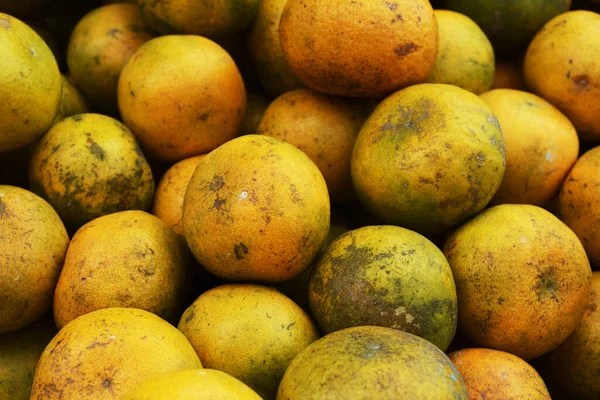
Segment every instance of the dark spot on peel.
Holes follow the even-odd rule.
[[[590,84],[589,77],[586,75],[578,75],[572,78],[572,79],[576,86],[580,89],[586,89]]]
[[[236,258],[236,259],[240,260],[244,259],[244,255],[247,254],[248,254],[248,247],[242,243],[238,244],[240,245],[236,244],[234,247],[234,251]]]
[[[117,28],[112,28],[107,31],[107,35],[112,37],[116,37],[118,34],[122,34],[123,32]]]
[[[226,200],[224,199],[216,199],[213,204],[214,205],[212,206],[218,210],[220,210],[226,202]]]
[[[412,42],[409,43],[397,46],[394,50],[395,54],[401,58],[403,58],[408,55],[418,50],[419,48],[420,47]]]
[[[101,161],[104,161],[105,157],[105,153],[104,149],[97,144],[97,143],[92,140],[92,143],[87,147],[92,154]]]
[[[81,122],[83,119],[84,118],[80,115],[75,115],[70,118],[76,122]]]
[[[193,310],[187,317],[186,316],[185,322],[188,323],[195,317],[195,314]]]

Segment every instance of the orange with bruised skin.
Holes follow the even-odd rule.
[[[597,61],[597,55],[600,51],[600,14],[582,10],[578,10],[560,14],[545,24],[530,43],[525,57],[524,70],[525,81],[531,90],[537,93],[561,110],[572,122],[583,140],[597,142],[600,138],[600,104],[597,100],[600,95],[600,67]]]
[[[572,335],[556,349],[540,359],[540,367],[542,375],[546,379],[553,392],[560,393],[567,399],[591,400],[600,398],[600,355],[600,272],[596,271],[592,276],[592,283],[589,300],[582,318]]]
[[[50,314],[18,330],[0,335],[0,377],[0,399],[15,400],[29,400],[31,387],[37,363],[44,349],[52,339],[58,330]]]
[[[150,208],[154,191],[154,182],[150,168],[133,135],[125,125],[113,118],[98,114],[80,114],[62,120],[53,126],[38,143],[30,159],[29,176],[31,189],[46,199],[55,208],[68,228],[77,228],[89,221],[100,216],[119,211],[134,209],[146,210]]]
[[[595,147],[585,153],[578,159],[562,184],[558,199],[558,214],[562,221],[574,231],[582,242],[591,264],[596,268],[600,268],[600,227],[597,222],[600,218],[600,174],[600,147]]]
[[[206,155],[198,155],[200,156],[191,157],[178,162],[169,168],[162,177],[157,187],[154,197],[152,212],[155,215],[168,225],[176,234],[183,236],[183,230],[182,217],[185,193],[190,180],[199,162]]]
[[[76,317],[98,309],[113,307],[127,307],[147,310],[172,323],[176,322],[186,305],[191,274],[188,254],[184,241],[173,232],[159,218],[142,211],[123,211],[97,218],[80,228],[73,237],[54,294],[53,310],[57,326],[61,328]]]
[[[325,180],[316,165],[301,151],[292,145],[277,139],[261,135],[246,135],[230,141],[205,156],[199,163],[189,183],[184,201],[183,224],[185,238],[197,260],[209,271],[222,278],[236,280],[249,280],[275,283],[289,279],[300,274],[307,268],[322,249],[328,235],[330,220],[330,204]]]
[[[432,243],[423,236],[403,228],[392,226],[369,226],[347,232],[334,241],[326,250],[314,266],[311,276],[309,290],[310,307],[322,331],[328,333],[353,326],[376,325],[399,329],[422,337],[445,351],[454,336],[456,329],[457,305],[456,290],[451,270],[442,252]]]
[[[544,206],[556,195],[565,177],[577,159],[579,152],[579,140],[575,129],[570,121],[559,110],[543,99],[530,93],[507,89],[499,89],[484,93],[480,96],[489,106],[500,122],[506,146],[507,159],[505,172],[503,180],[491,203],[495,204],[508,203]]]
[[[84,16],[77,24],[71,34],[67,51],[67,62],[70,73],[76,85],[94,105],[105,112],[112,114],[118,114],[117,99],[117,87],[120,74],[123,67],[140,46],[155,35],[146,31],[138,5],[121,3],[108,5],[95,9]]]
[[[118,92],[119,107],[123,120],[150,155],[164,161],[174,161],[209,152],[238,135],[246,112],[246,93],[240,73],[233,60],[223,48],[211,40],[196,35],[167,35],[150,40],[142,46],[124,67],[119,81]]]
[[[194,302],[182,315],[178,328],[188,339],[198,354],[204,366],[226,372],[249,386],[264,398],[271,399],[275,397],[280,380],[289,364],[299,352],[318,339],[318,332],[312,321],[304,311],[291,300],[273,288],[258,285],[242,284],[231,284],[217,287],[202,294]]]
[[[35,31],[23,22],[9,15],[0,12],[0,46],[2,50],[0,56],[0,98],[0,116],[0,154],[20,149],[34,142],[42,136],[51,126],[59,107],[61,92],[60,74],[57,62],[49,47]]]
[[[481,348],[467,348],[449,354],[448,356],[461,375],[469,392],[470,400],[500,400],[509,399],[532,400],[551,400],[550,395],[543,380],[535,369],[525,361],[514,355],[503,351]]]
[[[301,352],[292,362],[286,371],[277,394],[277,400],[306,400],[308,392],[311,399],[369,399],[392,400],[402,399],[421,400],[468,400],[468,393],[461,376],[445,354],[431,343],[417,336],[395,329],[373,326],[362,326],[341,330],[327,335],[313,343]]]
[[[38,363],[32,387],[31,398],[48,400],[61,399],[117,399],[133,387],[152,376],[177,370],[202,368],[201,363],[193,348],[184,335],[171,325],[154,314],[134,308],[109,308],[92,312],[77,318],[61,329],[44,350]]]
[[[552,214],[538,206],[505,204],[489,208],[457,229],[447,240],[444,246],[444,252],[452,269],[456,283],[458,300],[458,327],[480,346],[501,350],[512,353],[526,360],[533,359],[554,349],[572,333],[584,312],[590,290],[591,268],[582,245],[577,237],[568,227]]]
[[[281,46],[294,74],[310,88],[329,94],[358,97],[382,97],[400,88],[424,81],[434,66],[438,49],[438,28],[431,4],[428,0],[402,1],[360,1],[337,0],[333,1],[311,0],[289,0],[286,4],[281,17],[279,28]]]
[[[505,146],[500,126],[491,109],[476,95],[458,87],[444,84],[420,84],[398,91],[381,102],[363,125],[355,144],[351,162],[351,173],[356,193],[366,209],[386,223],[401,226],[426,235],[441,234],[481,211],[488,203],[501,183],[505,167]]]
[[[262,400],[262,398],[246,385],[237,379],[219,370],[205,368],[174,371],[154,376],[134,388],[121,397],[120,400]]]
[[[279,26],[282,13],[287,0],[262,0],[259,5],[258,11],[248,34],[248,53],[257,71],[260,84],[269,96],[276,97],[286,92],[305,86],[293,73],[286,59],[281,46],[279,35]]]
[[[281,95],[271,103],[265,112],[260,122],[256,133],[277,138],[295,146],[309,156],[318,167],[326,181],[332,202],[345,203],[354,199],[354,192],[350,172],[350,162],[353,146],[359,131],[364,121],[368,116],[367,110],[360,102],[353,102],[316,92],[310,89],[298,89]]]
[[[26,190],[12,186],[0,185],[0,333],[13,331],[31,323],[51,309],[52,297],[65,257],[69,243],[67,232],[58,215],[48,203],[36,195]]]

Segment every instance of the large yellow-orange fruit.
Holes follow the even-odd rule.
[[[242,284],[232,284],[219,286],[200,295],[182,315],[178,327],[189,340],[199,356],[204,367],[217,369],[225,372],[242,381],[266,399],[274,398],[282,376],[291,361],[305,348],[319,337],[316,327],[306,313],[290,299],[273,288],[258,285]]]
[[[176,322],[186,306],[191,274],[188,251],[183,240],[178,236],[161,219],[142,211],[123,211],[96,218],[79,229],[73,237],[69,246],[64,264],[54,293],[53,310],[57,326],[61,328],[76,317],[98,309],[113,307],[131,307],[149,311],[172,323]]]
[[[286,371],[277,394],[277,400],[328,399],[367,399],[390,400],[404,399],[419,400],[469,400],[468,393],[461,376],[446,355],[434,345],[422,338],[396,329],[372,326],[362,326],[341,330],[327,335],[313,343],[301,352],[292,362]]]
[[[67,232],[57,213],[48,203],[38,196],[24,189],[12,186],[0,185],[0,333],[12,331],[30,324],[51,309],[52,297],[65,257],[69,243]]]
[[[174,327],[154,314],[134,308],[107,308],[89,313],[75,319],[61,329],[44,350],[36,368],[30,399],[58,400],[85,399],[117,399],[133,387],[154,375],[178,370],[202,368],[201,363],[192,347],[183,334]]]
[[[0,154],[20,149],[34,142],[42,136],[51,125],[58,111],[61,94],[61,78],[57,62],[49,47],[35,31],[23,22],[7,14],[0,12],[0,99]]]
[[[588,11],[579,10],[561,14],[546,23],[529,44],[524,63],[524,77],[529,88],[559,108],[572,122],[584,141],[600,141],[600,104],[597,100],[600,95],[600,68],[596,56],[600,51],[600,14]]]
[[[550,400],[551,398],[545,383],[536,370],[524,360],[512,354],[497,350],[481,348],[467,348],[447,354],[461,375],[469,391],[470,399],[485,400],[503,400],[507,399],[534,400]]]
[[[310,88],[330,94],[359,97],[382,97],[402,87],[424,81],[433,67],[438,49],[438,29],[431,4],[426,0],[403,1],[393,0],[386,1],[316,0],[289,0],[286,4],[281,17],[279,28],[280,42],[286,58],[294,74]]]
[[[561,186],[558,199],[558,214],[562,221],[574,231],[582,242],[591,264],[596,268],[600,268],[600,227],[597,222],[600,218],[600,162],[600,147],[595,147],[581,155],[569,172]]]
[[[325,180],[316,165],[301,151],[292,145],[277,139],[261,135],[246,135],[230,141],[205,156],[199,163],[189,183],[184,200],[183,219],[184,236],[197,260],[210,272],[225,279],[276,282],[284,281],[302,273],[320,252],[327,238],[330,221],[330,204]]]
[[[484,101],[474,94],[455,86],[444,84],[420,84],[403,89],[391,95],[381,102],[363,125],[354,146],[351,162],[351,173],[356,192],[362,204],[374,215],[380,218],[384,223],[398,225],[426,235],[436,235],[444,232],[480,212],[489,202],[502,182],[505,166],[505,146],[500,126],[496,117]]]
[[[591,269],[583,247],[575,234],[556,217],[540,207],[529,205],[504,204],[490,208],[459,227],[444,243],[444,252],[452,269],[456,284],[458,300],[458,325],[478,346],[506,351],[527,360],[538,357],[556,348],[574,331],[585,309],[590,291]]]
[[[32,190],[46,199],[56,210],[67,227],[75,229],[97,217],[115,212],[134,209],[146,210],[150,208],[154,191],[154,180],[148,163],[130,130],[118,120],[99,114],[77,114],[64,119],[53,126],[37,144],[29,162],[29,179]]]
[[[576,131],[569,119],[556,108],[545,100],[533,94],[521,91],[508,89],[497,89],[479,95],[489,106],[500,122],[506,146],[506,167],[503,180],[492,200],[491,204],[511,203],[544,206],[556,195],[565,177],[577,159],[579,152],[579,139]]]
[[[415,232],[395,226],[368,226],[345,233],[330,244],[314,266],[311,274],[309,290],[310,307],[322,331],[328,333],[353,326],[376,325],[399,329],[424,338],[445,351],[454,337],[456,329],[457,307],[456,290],[452,272],[444,255],[432,242]]]
[[[223,48],[209,39],[194,35],[168,35],[153,39],[142,45],[121,71],[118,87],[118,102],[123,121],[133,132],[149,155],[164,161],[172,162],[208,152],[238,135],[246,112],[246,93],[240,72],[233,60]]]
[[[146,30],[138,7],[133,4],[118,3],[103,6],[95,9],[86,14],[77,24],[71,33],[67,53],[67,62],[70,74],[76,85],[97,108],[107,113],[118,114],[117,99],[117,87],[120,74],[122,69],[129,59],[142,44],[151,39],[153,35]]]

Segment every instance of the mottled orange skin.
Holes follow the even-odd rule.
[[[182,216],[185,193],[190,180],[198,164],[205,155],[200,155],[182,160],[171,166],[163,175],[158,185],[154,196],[152,212],[155,215],[168,225],[178,235],[183,236]]]
[[[330,203],[325,180],[316,165],[303,153],[292,145],[277,139],[261,135],[247,135],[232,140],[210,153],[200,161],[189,183],[184,202],[183,219],[184,236],[197,260],[210,272],[222,278],[233,280],[248,280],[274,283],[283,281],[303,273],[320,252],[327,238],[330,221]]]
[[[279,25],[282,13],[287,0],[262,0],[259,5],[258,11],[249,31],[247,48],[251,59],[256,68],[261,85],[267,94],[272,97],[276,97],[286,92],[305,86],[293,73],[286,59],[281,46],[279,35]]]
[[[117,87],[120,74],[125,64],[142,44],[155,36],[145,28],[139,8],[133,4],[118,3],[104,6],[94,9],[84,16],[77,24],[71,34],[67,50],[67,64],[72,78],[76,85],[97,108],[112,115],[118,114],[117,99]]]
[[[58,330],[51,315],[48,315],[18,330],[0,335],[0,377],[0,398],[14,400],[29,400],[31,387],[37,363],[44,349],[52,339]]]
[[[171,162],[208,152],[238,135],[246,112],[246,93],[240,72],[233,60],[223,48],[207,38],[193,35],[168,35],[152,39],[139,48],[123,69],[119,80],[118,93],[119,108],[124,122],[133,132],[149,155],[162,161]]]
[[[585,311],[577,327],[571,336],[557,348],[540,359],[540,369],[543,377],[547,379],[548,384],[554,393],[564,395],[556,398],[590,400],[600,398],[600,276],[600,272],[593,272],[590,296]]]
[[[474,400],[504,400],[508,399],[531,400],[551,400],[550,395],[543,380],[535,369],[525,361],[514,355],[503,351],[481,348],[468,348],[447,354],[461,375],[469,392],[469,399]]]
[[[597,55],[600,51],[600,14],[588,11],[578,10],[560,14],[545,24],[530,43],[525,57],[524,68],[524,76],[529,88],[559,108],[572,122],[583,140],[596,142],[600,140],[600,104],[597,100],[600,95],[600,66],[597,62]]]
[[[468,400],[468,392],[459,373],[444,353],[431,343],[417,336],[395,329],[372,326],[361,326],[338,331],[325,336],[304,349],[292,362],[286,371],[277,394],[277,400],[326,399],[370,399],[393,400],[401,399],[422,400]]]
[[[579,158],[563,182],[558,196],[557,213],[561,220],[575,232],[583,244],[591,264],[596,268],[600,268],[600,227],[597,222],[600,218],[600,174],[600,147],[594,147]]]
[[[29,162],[29,179],[32,190],[46,199],[56,210],[66,225],[73,230],[97,217],[115,212],[134,209],[149,210],[154,192],[154,180],[148,163],[130,130],[118,120],[104,115],[87,113],[68,117],[55,124],[37,144]]]
[[[38,140],[51,126],[59,107],[61,92],[60,72],[55,58],[49,47],[35,31],[23,22],[7,14],[0,12],[0,83],[0,98],[0,116],[0,154],[20,149]]]
[[[575,234],[557,218],[538,206],[505,204],[489,208],[461,226],[447,239],[443,249],[452,269],[457,288],[458,304],[458,327],[479,346],[509,352],[527,360],[538,357],[554,349],[573,332],[583,313],[589,296],[591,277],[591,269],[583,247]]]
[[[430,241],[415,232],[395,226],[368,226],[345,233],[328,246],[313,268],[308,292],[310,307],[321,330],[327,333],[354,326],[375,325],[399,329],[424,338],[445,351],[452,340],[456,330],[457,305],[456,290],[451,270],[442,252]]]
[[[183,313],[178,328],[188,339],[198,354],[204,367],[221,370],[242,381],[266,399],[274,398],[281,379],[286,369],[295,356],[319,337],[316,327],[305,312],[291,300],[273,288],[258,285],[242,284],[232,284],[219,286],[204,293]]]
[[[0,185],[0,333],[17,330],[33,322],[51,309],[52,297],[65,257],[69,243],[67,232],[57,213],[48,203],[38,196],[24,189],[12,186]]]
[[[37,365],[31,393],[31,400],[99,399],[118,399],[130,389],[153,375],[179,370],[202,368],[201,363],[192,346],[181,332],[154,314],[134,308],[109,308],[95,311],[77,318],[61,329],[44,350]]]
[[[381,101],[363,125],[355,142],[351,162],[352,179],[358,197],[367,210],[386,224],[396,225],[413,230],[428,236],[440,235],[481,211],[489,202],[501,183],[505,168],[505,146],[500,126],[492,111],[483,100],[474,94],[456,86],[444,84],[419,84],[398,91]]]
[[[283,94],[274,100],[269,106],[261,119],[256,133],[273,137],[288,142],[304,152],[318,167],[326,181],[332,202],[337,203],[347,203],[355,198],[350,171],[350,161],[354,144],[359,131],[368,114],[360,102],[352,102],[314,91],[310,89],[298,89]]]
[[[61,328],[77,317],[95,310],[112,307],[128,307],[142,309],[149,311],[172,323],[176,322],[185,307],[191,275],[188,253],[184,241],[173,232],[159,218],[142,211],[123,211],[97,218],[80,228],[73,237],[54,293],[53,310],[57,326]]]
[[[286,4],[281,17],[279,28],[281,47],[294,74],[309,87],[315,90],[336,95],[359,97],[382,97],[400,88],[425,81],[434,65],[438,48],[438,27],[431,5],[428,0],[402,1],[359,1],[337,0],[330,1],[314,0],[289,0]]]
[[[579,139],[573,124],[559,110],[543,99],[531,93],[508,89],[497,89],[479,95],[489,106],[500,122],[506,147],[506,167],[504,177],[500,186],[491,201],[492,204],[512,203],[517,204],[529,204],[544,206],[556,195],[565,177],[577,159],[579,152]]]

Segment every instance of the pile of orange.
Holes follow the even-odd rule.
[[[0,363],[0,399],[278,399],[600,399],[600,271],[600,165],[600,2],[589,0],[382,0],[260,0],[150,1],[0,0]]]

